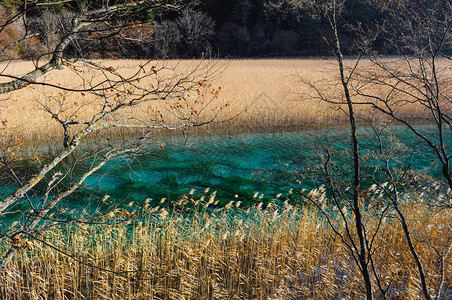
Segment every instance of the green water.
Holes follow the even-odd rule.
[[[278,193],[287,193],[295,179],[303,179],[305,189],[314,188],[323,183],[316,170],[323,152],[322,145],[328,147],[336,157],[338,163],[346,170],[350,163],[350,156],[345,152],[349,147],[347,129],[269,133],[252,133],[233,135],[195,136],[186,141],[182,138],[172,138],[165,141],[166,145],[164,149],[152,146],[134,160],[118,160],[110,162],[100,173],[92,176],[85,182],[84,197],[92,193],[105,194],[126,201],[142,201],[148,197],[158,201],[163,198],[174,201],[194,188],[200,195],[205,188],[217,191],[217,198],[226,202],[238,195],[236,200],[249,201],[255,193],[263,194],[265,199],[273,198]],[[414,147],[408,151],[399,151],[401,156],[411,155],[410,160],[414,159],[413,167],[417,170],[434,173],[439,172],[431,167],[432,156],[420,145],[416,145],[412,135],[401,127],[396,129],[398,141]],[[369,128],[359,131],[361,142],[361,152],[368,157],[366,164],[369,169],[380,163],[372,160],[376,151],[375,140]],[[404,162],[405,157],[399,159]]]
[[[323,182],[316,174],[316,167],[320,163],[324,148],[330,149],[335,156],[340,166],[347,170],[351,160],[346,151],[349,147],[348,140],[349,134],[346,128],[335,129],[270,133],[248,133],[231,135],[191,136],[186,140],[182,137],[169,137],[163,140],[165,144],[164,150],[154,144],[150,146],[141,154],[133,158],[123,158],[110,161],[106,166],[86,180],[83,187],[68,200],[75,205],[84,205],[88,202],[95,206],[99,199],[107,193],[113,199],[124,202],[135,201],[142,202],[147,198],[153,198],[157,204],[162,197],[169,201],[174,201],[194,188],[198,196],[207,188],[217,192],[217,199],[226,202],[233,199],[245,202],[250,200],[255,193],[264,194],[264,199],[269,199],[280,193],[286,194],[290,189],[289,184],[302,177],[305,188],[315,188]],[[412,148],[408,151],[399,151],[401,161],[407,158],[407,152],[414,161],[413,168],[422,172],[439,173],[431,164],[433,158],[422,144],[416,144],[417,139],[405,129],[401,127],[393,127],[397,140]],[[367,156],[366,164],[369,169],[380,163],[375,158],[376,144],[370,128],[359,130],[361,152]],[[13,192],[15,186],[10,182],[5,181],[0,188],[0,196]],[[77,174],[83,167],[73,169],[73,178],[77,178]]]
[[[217,198],[225,201],[238,195],[240,200],[251,199],[254,193],[261,193],[269,197],[281,192],[286,192],[290,189],[287,184],[282,182],[282,178],[290,178],[293,171],[301,172],[304,163],[298,159],[294,164],[294,153],[298,156],[307,159],[313,156],[313,151],[310,147],[312,138],[308,134],[300,132],[288,133],[224,135],[193,137],[186,141],[182,138],[173,138],[165,141],[165,148],[155,147],[149,147],[144,154],[129,162],[118,160],[110,162],[102,172],[89,178],[85,185],[94,191],[108,194],[113,197],[137,201],[141,201],[149,197],[158,200],[165,197],[169,200],[174,200],[193,189],[200,193],[209,187],[211,191],[217,191]]]

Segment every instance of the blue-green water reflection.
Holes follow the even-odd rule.
[[[133,161],[126,162],[113,161],[99,174],[91,177],[85,185],[90,188],[90,192],[107,193],[114,198],[141,201],[148,197],[158,200],[162,198],[174,199],[194,188],[200,192],[208,187],[212,190],[216,190],[218,199],[230,200],[236,195],[248,201],[257,192],[272,197],[279,192],[287,192],[290,188],[288,183],[293,183],[295,179],[308,177],[308,173],[317,174],[314,170],[319,163],[325,147],[332,149],[338,160],[345,170],[350,161],[347,155],[349,133],[346,128],[332,130],[304,131],[269,133],[252,133],[231,135],[193,136],[186,141],[182,138],[167,138],[165,148],[150,146],[143,154]],[[410,161],[414,160],[413,168],[434,174],[437,170],[432,169],[432,157],[421,144],[417,145],[411,133],[402,127],[395,127],[397,141],[408,146],[410,148],[395,150],[395,155],[410,156]],[[379,163],[376,158],[377,152],[375,138],[369,128],[359,131],[361,139],[361,152],[367,154],[365,164],[372,169]],[[307,188],[317,187],[322,181],[319,177],[317,180],[304,181]],[[389,144],[395,144],[394,138],[384,140]],[[400,160],[408,158],[401,156]]]
[[[191,136],[187,141],[182,137],[170,137],[163,139],[165,146],[162,150],[159,145],[151,145],[140,155],[133,159],[129,158],[112,160],[106,166],[86,180],[83,188],[69,200],[79,204],[99,198],[106,194],[119,201],[135,201],[142,202],[145,198],[175,200],[192,189],[202,192],[206,188],[217,191],[217,199],[228,201],[238,195],[239,199],[248,200],[257,192],[272,197],[277,193],[286,192],[290,189],[289,184],[295,180],[315,173],[315,166],[319,164],[325,148],[332,151],[341,166],[346,170],[350,160],[346,150],[349,149],[347,128],[270,133],[250,133],[229,135]],[[393,127],[397,140],[408,146],[410,150],[396,150],[402,161],[409,154],[414,161],[413,168],[425,172],[431,172],[434,176],[439,170],[432,168],[433,158],[422,144],[416,145],[417,139],[407,130],[402,127]],[[365,162],[371,169],[380,163],[376,158],[376,140],[369,128],[360,131],[361,150],[365,157]],[[320,178],[303,181],[307,188],[317,187],[321,182]],[[3,186],[0,190],[0,195],[6,195],[12,191],[11,187]],[[395,144],[394,139],[387,138],[387,144]]]

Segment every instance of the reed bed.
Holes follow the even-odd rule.
[[[198,103],[198,110],[208,103],[208,107],[200,116],[200,120],[210,120],[216,112],[221,111],[208,129],[230,130],[267,130],[272,128],[332,125],[346,121],[346,116],[339,107],[318,100],[316,92],[305,83],[309,82],[314,85],[332,100],[341,100],[341,92],[335,59],[276,59],[272,60],[216,60],[203,63],[191,60],[181,61],[152,62],[147,65],[168,68],[161,74],[163,78],[173,78],[199,67],[198,77],[208,64],[214,65],[214,73],[207,86],[198,93],[187,95],[189,101]],[[3,139],[19,139],[23,141],[53,141],[61,137],[62,127],[43,108],[43,104],[66,116],[81,120],[88,120],[98,111],[103,98],[86,93],[63,91],[47,86],[35,86],[2,96],[0,103],[0,129]],[[104,71],[95,71],[80,62],[70,67],[55,71],[38,80],[71,88],[78,88],[88,84],[94,84],[109,74]],[[174,102],[153,101],[144,105],[124,111],[125,115],[134,116],[151,123],[160,118],[153,112],[160,111],[166,124],[180,124],[179,117],[188,111],[171,108]],[[95,61],[126,76],[136,73],[144,61],[132,60]],[[10,64],[1,66],[2,74],[21,75],[34,68],[32,62],[13,62]],[[423,117],[424,112],[419,106],[403,107],[403,114],[413,117]],[[356,111],[364,117],[375,114],[366,107],[357,106]],[[146,82],[139,83],[149,87],[156,79],[150,76]],[[370,62],[363,62],[363,66],[371,70]],[[346,60],[347,66],[353,66],[354,60]]]
[[[238,203],[230,203],[224,207],[218,207],[208,212],[197,207],[190,212],[174,210],[171,214],[162,208],[141,207],[140,218],[116,225],[97,225],[77,224],[53,229],[39,235],[40,239],[62,250],[56,251],[38,240],[33,240],[33,248],[23,250],[1,275],[0,299],[9,299],[340,299],[361,299],[365,292],[358,269],[344,245],[330,229],[321,215],[308,205],[294,207],[286,202],[276,200],[263,209],[262,204],[241,209]],[[417,272],[397,219],[385,218],[375,241],[375,265],[384,285],[390,285],[387,296],[392,299],[415,299],[422,298]],[[449,210],[438,213],[420,204],[405,204],[403,208],[416,242],[416,249],[424,264],[431,288],[438,287],[440,268],[434,247],[441,253],[450,241],[452,218]],[[446,288],[452,285],[451,259],[446,259]],[[375,230],[377,223],[369,212],[366,224],[370,230]],[[452,294],[450,287],[445,293]],[[86,263],[81,264],[75,258]]]

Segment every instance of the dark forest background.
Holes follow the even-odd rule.
[[[330,32],[329,26],[324,19],[319,18],[307,7],[292,6],[290,1],[262,0],[199,0],[194,3],[188,1],[184,9],[150,15],[144,6],[143,13],[134,21],[134,25],[120,28],[121,24],[116,24],[124,34],[111,38],[111,33],[100,28],[96,31],[91,29],[88,35],[96,35],[95,38],[80,39],[77,43],[66,49],[67,55],[95,58],[197,58],[208,55],[215,57],[225,58],[326,56],[332,54],[326,41]],[[78,0],[73,2],[65,2],[59,6],[53,5],[49,8],[40,6],[30,11],[24,24],[3,31],[0,35],[0,46],[6,45],[21,35],[37,32],[37,37],[16,45],[13,50],[19,53],[22,58],[34,58],[46,54],[53,44],[52,39],[59,40],[58,36],[64,33],[74,7],[84,5],[92,7],[101,6],[102,0],[88,2]],[[355,33],[361,29],[369,31],[378,30],[377,25],[390,18],[383,9],[385,2],[354,0],[346,0],[340,22],[340,33],[344,54],[352,55],[357,52]],[[14,10],[23,5],[13,0],[3,0],[0,9],[0,18],[4,20],[14,14]],[[372,44],[373,50],[383,54],[394,54],[386,51],[385,44],[377,39]],[[434,6],[437,0],[424,1],[418,0],[424,10]]]

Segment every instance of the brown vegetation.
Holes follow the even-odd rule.
[[[18,256],[2,274],[0,293],[2,299],[172,299],[296,299],[300,298],[319,299],[331,299],[335,297],[360,298],[364,292],[361,275],[343,243],[330,229],[325,220],[311,206],[293,207],[286,201],[284,205],[270,204],[264,211],[260,205],[247,209],[235,208],[240,204],[232,203],[208,213],[202,212],[169,214],[162,208],[132,207],[126,209],[142,211],[144,215],[138,220],[111,226],[82,224],[50,230],[36,236],[39,240],[31,239],[32,248],[22,249]],[[376,237],[374,259],[384,284],[390,286],[387,297],[392,298],[416,299],[422,297],[414,263],[398,221],[389,216],[382,221],[379,233]],[[416,241],[416,247],[428,271],[430,286],[436,287],[440,272],[436,253],[448,244],[448,233],[451,229],[452,215],[447,211],[436,213],[420,204],[404,204],[403,208]],[[368,227],[375,229],[378,223],[372,216],[373,209],[364,212]],[[195,200],[196,205],[211,203],[210,196],[206,194],[206,200]],[[66,252],[47,251],[50,244]],[[446,274],[446,286],[452,282],[451,272]],[[446,271],[452,267],[450,258],[446,262]]]
[[[195,105],[197,101],[210,102],[209,109],[202,112],[201,116],[206,119],[211,118],[213,113],[218,113],[218,108],[226,105],[218,115],[216,124],[209,125],[209,129],[216,128],[234,130],[246,128],[254,130],[295,126],[313,126],[337,124],[346,121],[346,116],[339,110],[339,106],[325,103],[316,98],[316,92],[301,81],[308,81],[319,89],[328,93],[330,98],[341,101],[340,90],[334,70],[334,61],[313,59],[285,60],[251,60],[217,61],[216,64],[224,66],[224,71],[209,85],[201,87],[199,93],[186,95],[186,100]],[[97,110],[102,98],[71,91],[63,92],[52,87],[35,85],[24,90],[16,91],[5,96],[0,104],[0,117],[3,136],[7,136],[25,141],[44,141],[61,136],[61,127],[59,123],[49,118],[49,114],[44,111],[42,105],[59,106],[69,115],[73,114],[79,117],[90,116]],[[106,76],[112,76],[107,72],[95,72],[83,67],[82,62],[61,70],[55,71],[39,82],[53,82],[57,85],[76,89],[87,83],[92,84]],[[168,125],[180,123],[177,113],[173,108],[177,103],[173,101],[164,103],[156,102],[132,109],[127,112],[138,118],[149,121],[159,119],[162,112],[164,122]],[[119,71],[125,76],[138,71],[143,61],[125,60],[115,61],[103,61],[103,65]],[[164,71],[176,73],[196,65],[200,61],[167,61],[154,64],[176,69]],[[33,68],[32,62],[14,62],[7,67],[3,74],[24,74]],[[419,108],[405,109],[406,113],[412,117],[423,117]],[[368,109],[357,107],[358,112],[364,116],[374,113]],[[352,67],[354,61],[348,59],[347,64]],[[149,81],[149,86],[154,83]]]

